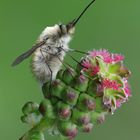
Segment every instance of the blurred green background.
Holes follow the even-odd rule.
[[[66,23],[76,17],[90,0],[17,0],[0,0],[0,140],[17,140],[24,132],[28,130],[27,126],[21,123],[20,119],[21,113],[22,115],[21,109],[25,102],[32,101],[40,102],[43,98],[40,87],[31,74],[29,66],[30,58],[14,68],[10,66],[15,57],[27,50],[32,46],[43,29],[47,26],[52,26],[57,23],[61,22]],[[132,72],[132,75],[130,81],[131,84],[133,97],[125,104],[121,108],[117,110],[113,116],[109,116],[104,124],[94,128],[91,134],[79,134],[76,140],[83,140],[87,139],[92,140],[125,140],[140,140],[140,92],[140,87],[139,82],[140,74],[140,54],[140,0],[96,0],[96,4],[89,9],[78,25],[73,40],[70,44],[71,48],[75,48],[80,50],[87,51],[93,49],[105,48],[113,52],[125,54],[125,65],[130,68]],[[51,137],[49,136],[47,140],[57,139],[57,137]],[[70,61],[74,64],[71,59],[67,57],[65,61]],[[79,60],[80,55],[73,54]]]

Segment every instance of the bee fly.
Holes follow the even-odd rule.
[[[89,7],[96,1],[94,0],[92,0],[82,12],[78,18],[77,18],[65,25],[61,24],[56,24],[55,26],[51,27],[46,27],[39,37],[36,44],[30,49],[15,59],[15,60],[12,65],[13,66],[14,66],[20,63],[25,59],[29,57],[29,56],[33,54],[32,63],[32,70],[35,76],[40,83],[43,84],[47,82],[53,82],[51,81],[55,79],[57,73],[61,67],[65,54],[71,50],[73,49],[69,49],[68,45],[74,33],[75,27],[79,20],[84,14]]]

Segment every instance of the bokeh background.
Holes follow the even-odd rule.
[[[34,101],[39,103],[43,97],[39,86],[32,75],[29,66],[30,58],[14,68],[10,66],[15,57],[27,50],[32,46],[43,29],[47,26],[52,26],[57,23],[61,22],[66,23],[78,16],[81,11],[91,0],[23,0],[0,0],[0,140],[17,140],[28,128],[26,125],[21,123],[20,119],[22,106],[28,101]],[[115,113],[113,116],[109,116],[104,124],[94,128],[91,134],[79,134],[76,140],[104,140],[139,140],[140,138],[140,61],[140,0],[96,0],[96,4],[89,9],[78,25],[73,40],[70,44],[71,48],[75,48],[81,50],[86,51],[94,49],[105,48],[113,52],[125,54],[125,65],[130,68],[132,72],[132,75],[130,81],[133,95],[131,99],[119,109]],[[58,137],[52,137],[48,136],[47,140],[51,140],[58,139]],[[74,64],[74,63],[68,56],[65,60]],[[78,59],[82,56],[74,54],[74,55]]]

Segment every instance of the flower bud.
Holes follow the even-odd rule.
[[[81,76],[76,77],[73,83],[73,87],[78,90],[78,91],[83,92],[87,90],[88,84],[89,79],[85,76],[83,75],[79,75]]]
[[[99,81],[93,80],[95,81],[91,80],[90,79],[88,86],[87,92],[90,96],[94,97],[98,96],[97,86],[98,82]]]
[[[70,68],[65,69],[65,71],[63,73],[62,78],[63,82],[64,82],[69,85],[76,75],[76,74],[75,70],[69,67]]]
[[[41,120],[42,116],[39,112],[35,112],[31,113],[27,115],[22,116],[21,119],[22,122],[25,123],[29,124],[30,126],[34,126],[35,125]]]
[[[46,99],[44,99],[40,104],[39,109],[40,113],[44,116],[48,116],[46,117],[54,119],[56,117],[54,111],[53,107],[50,100]]]
[[[39,105],[36,103],[32,102],[28,102],[23,106],[22,110],[23,114],[27,115],[38,110]]]
[[[74,109],[72,115],[72,121],[79,126],[87,125],[90,121],[90,114],[88,113],[82,112],[79,110],[78,109]]]
[[[71,109],[69,105],[64,103],[60,101],[56,106],[56,110],[58,118],[61,120],[69,120],[71,115]]]
[[[79,92],[76,90],[70,87],[68,87],[64,89],[63,94],[63,100],[69,104],[71,105],[75,105],[77,103],[78,95],[79,97]]]
[[[107,112],[97,113],[99,112],[92,112],[91,115],[91,119],[94,125],[95,124],[102,124],[105,120],[105,114],[106,116]]]
[[[86,94],[81,94],[78,101],[77,108],[79,108],[81,111],[86,112],[95,110],[96,106],[95,99],[92,97]]]
[[[51,91],[51,95],[59,98],[62,99],[62,93],[66,86],[63,82],[57,79],[58,80],[53,81],[52,85],[51,88],[52,86]]]
[[[103,102],[105,106],[109,109],[109,111],[113,112],[112,113],[117,109],[116,100],[115,94],[117,93],[120,98],[122,96],[123,99],[123,96],[118,94],[119,93],[115,90],[109,89],[105,89],[103,98]]]
[[[70,121],[65,121],[67,122],[63,121],[59,121],[61,122],[58,122],[58,128],[61,134],[69,138],[70,139],[76,138],[74,137],[77,135],[78,131],[76,125],[71,123]]]
[[[82,127],[82,131],[86,133],[87,133],[91,132],[93,128],[93,124],[91,123],[89,123],[83,126]]]

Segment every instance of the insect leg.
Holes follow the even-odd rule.
[[[68,52],[75,52],[88,55],[89,53],[82,51],[74,49],[68,49],[67,53]]]
[[[60,47],[63,52],[64,50],[65,54],[66,52],[68,56],[69,56],[77,63],[81,66],[84,67],[82,64],[71,55],[70,55],[68,51],[67,51],[61,47]]]
[[[71,65],[66,62],[63,62],[59,56],[59,52],[60,54],[59,50],[58,53],[54,54],[48,52],[46,48],[41,49],[46,53],[48,53],[48,54],[58,58],[60,62],[64,65],[65,68],[67,68],[66,64],[67,65],[70,67],[73,67]]]
[[[70,56],[69,52],[61,47],[62,50],[66,53],[67,53],[67,55],[71,57],[74,61],[80,65],[81,67],[85,68],[87,67],[85,67],[77,60],[71,55]],[[95,79],[93,79],[87,75],[84,75],[88,78],[93,80]]]
[[[69,64],[67,62],[63,62],[59,56],[59,52],[55,54],[51,54],[51,53],[49,53],[45,48],[43,49],[42,50],[45,52],[48,53],[48,54],[58,58],[58,59],[66,69],[68,69],[68,67],[71,68],[73,67]],[[67,66],[69,66],[67,67]]]
[[[67,68],[67,66],[66,65],[68,65],[69,67],[72,68],[72,66],[69,64],[65,62],[63,63],[63,61],[60,59],[59,55],[57,53],[56,54],[51,54],[51,53],[47,52],[47,50],[46,49],[43,49],[43,51],[51,55],[56,56],[62,64]],[[86,68],[72,56],[69,53],[70,57],[72,57],[81,67]],[[65,50],[62,47],[63,51],[65,51],[67,54],[68,52]],[[85,75],[87,78],[91,79],[89,76]],[[65,64],[67,64],[65,65]],[[60,48],[59,48],[60,49]],[[59,52],[58,52],[59,53]],[[64,63],[65,63],[65,64]],[[93,79],[92,79],[93,80]]]
[[[40,47],[40,51],[43,57],[48,68],[50,72],[50,76],[51,76],[49,83],[49,91],[51,94],[51,90],[52,86],[51,87],[52,80],[52,76],[53,72],[52,72],[51,68],[47,62],[46,58],[43,53],[43,49],[41,48]]]

